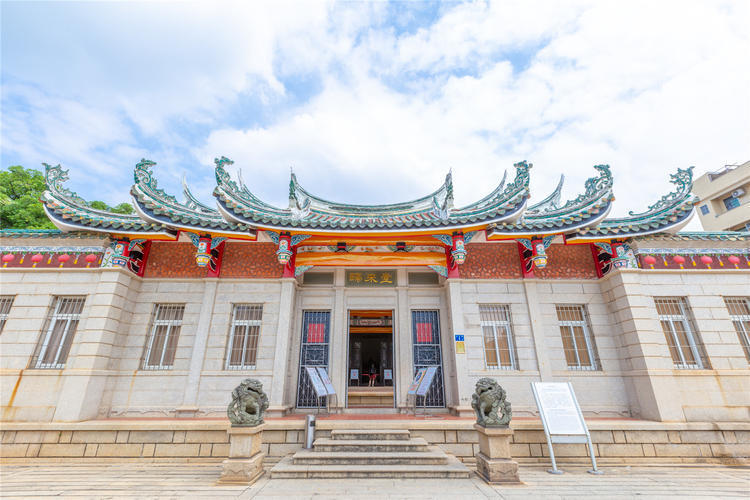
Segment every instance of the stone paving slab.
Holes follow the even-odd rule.
[[[216,485],[222,467],[216,463],[168,464],[105,463],[83,464],[34,463],[27,465],[0,465],[0,498],[161,498],[182,500],[196,498],[228,498],[265,500],[324,499],[416,499],[449,498],[457,499],[516,498],[576,499],[583,497],[598,498],[631,498],[635,496],[646,498],[750,498],[750,467],[712,467],[605,467],[603,475],[597,476],[586,473],[586,468],[564,467],[566,473],[558,476],[546,474],[546,468],[521,466],[520,474],[523,486],[489,486],[476,476],[469,479],[386,479],[318,480],[269,479],[267,474],[252,486],[236,485]]]

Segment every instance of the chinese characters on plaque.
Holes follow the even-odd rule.
[[[353,287],[395,287],[397,283],[395,269],[381,269],[379,270],[346,270],[346,286]]]

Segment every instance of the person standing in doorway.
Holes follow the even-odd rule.
[[[369,384],[370,388],[371,387],[375,386],[375,382],[377,377],[378,371],[377,366],[372,358],[368,361]]]

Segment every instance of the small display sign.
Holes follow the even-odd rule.
[[[455,336],[454,334],[455,342],[455,350],[456,354],[465,354],[465,346],[464,335],[462,334],[456,334]]]
[[[327,371],[324,367],[317,367],[317,371],[325,388],[327,395],[335,395],[335,390],[330,379],[329,375]]]
[[[427,369],[425,368],[420,368],[417,372],[413,381],[408,390],[408,394],[416,394],[419,387],[421,383],[425,376]]]
[[[322,381],[316,368],[318,367],[305,366],[305,369],[312,384],[317,397],[327,396],[326,388]]]
[[[433,366],[428,367],[416,393],[419,396],[425,396],[429,389],[433,381],[437,371],[437,367]]]
[[[384,380],[391,380],[393,379],[392,370],[390,369],[384,369]]]
[[[397,282],[395,269],[380,269],[378,270],[346,270],[345,276],[346,280],[346,286],[351,287],[395,287]]]
[[[350,380],[355,379],[359,380],[359,370],[357,369],[351,369],[350,372]]]

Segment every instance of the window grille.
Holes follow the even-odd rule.
[[[728,211],[739,207],[740,203],[739,198],[738,198],[731,196],[729,197],[724,199],[723,202],[727,210]]]
[[[584,305],[555,305],[567,364],[569,369],[576,370],[597,370],[599,365],[595,342],[589,326],[586,311]]]
[[[311,381],[305,368],[308,366],[313,367],[324,367],[327,371],[329,358],[330,322],[331,311],[303,311],[301,348],[300,353],[300,367],[298,379],[297,402],[297,408],[315,408],[319,404],[326,405],[326,397],[318,400]]]
[[[414,365],[414,376],[420,368],[437,367],[435,377],[425,397],[417,396],[416,405],[420,407],[445,407],[445,396],[442,367],[442,358],[439,319],[438,311],[432,310],[414,310],[412,314],[412,329]]]
[[[483,333],[486,368],[491,369],[517,369],[517,358],[509,305],[479,305],[480,323]]]
[[[143,369],[150,370],[171,369],[174,363],[176,349],[181,328],[184,311],[184,304],[155,304],[149,336],[146,345],[143,363]]]
[[[64,368],[80,318],[85,299],[83,296],[55,296],[49,310],[30,364],[30,368],[43,369],[60,369]]]
[[[8,318],[10,310],[12,306],[14,300],[14,296],[0,296],[0,333],[2,333],[5,324]]]
[[[234,304],[228,344],[228,353],[226,361],[226,369],[233,369],[238,370],[255,368],[258,347],[263,305],[257,304]]]
[[[675,367],[681,369],[700,369],[708,366],[707,360],[700,347],[695,330],[689,317],[687,303],[683,297],[658,297],[654,299],[658,315]]]
[[[740,343],[744,350],[748,362],[750,362],[750,298],[744,297],[725,297],[724,300],[729,311],[730,317],[737,332]]]

